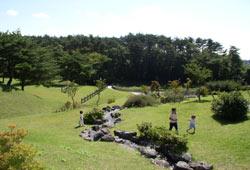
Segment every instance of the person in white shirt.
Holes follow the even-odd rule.
[[[177,115],[176,108],[172,108],[169,118],[170,122],[170,125],[169,130],[172,130],[173,126],[178,133]]]
[[[189,129],[188,127],[187,132],[189,132],[189,130],[193,129],[193,133],[195,133],[196,125],[196,116],[194,115],[192,115],[190,120],[189,121]]]

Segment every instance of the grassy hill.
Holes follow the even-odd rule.
[[[6,93],[0,92],[0,129],[6,129],[7,124],[14,123],[19,127],[28,129],[29,134],[25,141],[35,146],[39,152],[39,158],[47,169],[116,169],[161,169],[151,164],[149,160],[142,157],[139,153],[119,145],[113,143],[93,142],[89,142],[82,140],[79,136],[81,129],[73,129],[79,118],[79,109],[67,112],[54,112],[68,100],[68,96],[60,92],[60,88],[47,88],[40,86],[28,86],[24,92],[20,91],[14,91],[10,93]],[[198,160],[205,160],[215,165],[215,169],[247,169],[250,165],[250,135],[249,131],[250,127],[250,120],[235,124],[222,124],[211,117],[210,104],[211,98],[207,97],[205,102],[198,103],[191,100],[175,104],[167,104],[151,107],[122,110],[122,117],[123,121],[115,127],[116,129],[129,130],[136,130],[136,124],[147,121],[151,122],[155,125],[164,125],[168,127],[168,122],[167,118],[171,107],[176,107],[179,115],[180,134],[184,134],[188,124],[189,116],[194,112],[197,116],[197,133],[193,135],[188,135],[189,141],[189,152],[193,154],[194,158]],[[115,98],[116,102],[113,104],[123,104],[127,97],[131,94],[127,92],[122,92],[110,89],[107,89],[101,94],[100,107],[107,105],[108,98]],[[77,96],[78,100],[96,89],[90,86],[84,86],[80,88]],[[82,109],[86,112],[94,106],[96,101],[96,97],[84,105]]]

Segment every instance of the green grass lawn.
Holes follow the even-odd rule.
[[[60,88],[47,88],[40,86],[28,86],[24,92],[20,91],[14,91],[10,93],[6,93],[0,92],[0,129],[6,129],[6,126],[11,123],[16,123],[18,127],[28,129],[29,134],[25,140],[26,143],[29,143],[36,147],[39,152],[38,157],[47,169],[106,169],[147,169],[161,169],[151,164],[149,159],[144,158],[137,152],[114,143],[92,142],[85,141],[78,136],[82,129],[73,129],[79,118],[79,109],[67,112],[54,112],[68,100],[68,96],[60,92]],[[250,166],[250,120],[234,124],[222,124],[213,119],[210,109],[210,103],[211,97],[206,97],[206,102],[198,103],[191,100],[175,104],[167,104],[151,107],[122,110],[122,117],[123,121],[115,127],[116,129],[129,130],[136,130],[136,125],[144,121],[149,121],[156,125],[168,126],[168,115],[171,107],[176,107],[178,112],[179,125],[181,134],[186,134],[185,131],[188,125],[188,119],[193,112],[197,115],[197,133],[193,135],[188,135],[188,140],[189,152],[193,154],[194,158],[198,160],[205,160],[215,165],[215,169],[248,169]],[[100,107],[107,105],[108,98],[114,98],[116,102],[110,105],[119,104],[123,104],[130,94],[126,92],[115,91],[111,89],[107,89],[101,94]],[[77,97],[79,99],[95,90],[95,87],[89,86],[80,87]],[[86,112],[94,106],[96,101],[96,97],[84,105],[81,109]]]

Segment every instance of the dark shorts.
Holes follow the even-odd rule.
[[[177,121],[176,123],[171,123],[170,121],[170,126],[169,130],[172,130],[173,126],[177,131],[178,129]]]

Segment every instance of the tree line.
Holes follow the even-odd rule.
[[[92,84],[99,78],[105,79],[107,83],[120,84],[144,84],[154,80],[164,84],[171,80],[185,81],[188,76],[188,72],[193,69],[200,70],[204,69],[210,75],[209,80],[224,80],[247,81],[247,76],[249,72],[244,66],[239,54],[239,49],[233,46],[228,49],[223,48],[221,44],[211,39],[205,39],[199,38],[195,39],[190,37],[181,39],[168,37],[162,35],[142,34],[129,34],[120,38],[112,37],[100,37],[79,35],[59,37],[54,37],[46,35],[42,36],[23,36],[19,30],[12,32],[0,32],[0,74],[3,78],[8,77],[7,85],[11,86],[13,78],[19,79],[23,89],[26,84],[40,84],[47,83],[53,80],[69,80],[79,84]]]

